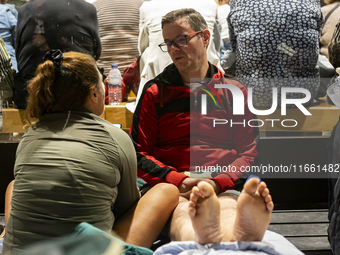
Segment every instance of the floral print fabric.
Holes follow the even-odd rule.
[[[253,87],[254,106],[261,107],[267,107],[272,105],[272,87],[277,87],[279,96],[281,87],[301,87],[310,90],[313,99],[317,93],[319,84],[319,71],[317,65],[320,35],[323,23],[322,15],[319,1],[312,0],[230,0],[231,11],[228,18],[231,45],[236,54],[236,77],[247,87]],[[292,93],[289,97],[297,98],[306,96],[300,93]]]

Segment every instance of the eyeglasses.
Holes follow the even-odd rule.
[[[185,46],[189,41],[191,39],[198,34],[204,32],[202,31],[198,31],[187,35],[179,36],[172,41],[170,41],[164,42],[158,45],[163,52],[169,52],[173,43],[177,48]],[[192,37],[188,39],[189,36],[193,36]]]

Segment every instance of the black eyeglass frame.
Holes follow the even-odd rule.
[[[178,48],[182,47],[188,44],[188,43],[192,38],[200,33],[205,32],[203,31],[196,31],[198,32],[194,32],[187,35],[183,35],[176,37],[174,40],[170,41],[164,42],[158,45],[163,52],[168,52],[170,49],[172,45],[174,45]],[[178,44],[178,41],[176,44],[176,40],[180,39],[178,38],[183,38],[184,36],[185,42],[184,44]],[[162,47],[163,47],[166,46],[167,48],[167,50],[163,50]],[[193,36],[189,39],[188,38],[189,36]]]

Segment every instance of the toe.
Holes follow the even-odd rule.
[[[272,199],[271,195],[269,195],[264,198],[264,199],[266,203],[268,203],[272,201]]]
[[[191,218],[195,217],[196,213],[196,204],[194,202],[190,201],[188,205],[188,214],[190,218],[191,216]]]
[[[261,181],[259,185],[258,186],[258,191],[257,189],[258,193],[258,194],[262,194],[262,193],[267,187],[266,183],[262,181]]]
[[[259,178],[252,178],[248,180],[244,185],[243,191],[249,194],[254,194],[256,191],[258,187],[259,182],[260,182]]]
[[[190,201],[193,201],[195,203],[197,202],[200,196],[200,192],[198,188],[197,187],[193,187],[192,191],[190,195]]]
[[[262,191],[261,195],[264,199],[265,198],[269,195],[269,190],[270,189],[266,188]]]
[[[208,197],[212,196],[215,192],[213,187],[208,183],[204,181],[200,181],[202,182],[199,182],[197,186],[198,186],[199,190],[203,197]]]
[[[268,205],[266,206],[268,211],[270,212],[274,209],[274,205],[272,201],[266,204]]]

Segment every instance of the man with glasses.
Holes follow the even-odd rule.
[[[226,119],[239,123],[247,122],[254,117],[245,104],[245,115],[232,115],[231,103],[233,95],[225,89],[214,88],[215,83],[234,85],[243,92],[245,99],[247,95],[246,89],[238,82],[234,80],[226,79],[221,71],[207,60],[207,48],[210,38],[210,34],[203,16],[193,9],[179,9],[165,15],[162,20],[162,29],[164,40],[159,46],[162,51],[169,54],[173,63],[166,67],[162,73],[146,84],[136,109],[130,134],[136,149],[138,162],[138,176],[145,180],[150,186],[162,182],[171,183],[178,187],[181,194],[180,203],[174,213],[170,234],[174,240],[194,240],[194,232],[186,211],[191,190],[200,181],[204,179],[212,186],[217,194],[230,190],[232,194],[219,196],[222,212],[222,225],[226,236],[230,235],[231,225],[229,218],[233,219],[235,215],[237,193],[235,189],[242,190],[243,182],[239,179],[243,174],[241,167],[250,166],[254,161],[257,154],[254,136],[254,130],[251,126],[239,124],[232,127],[224,125],[214,128],[208,124],[211,118]],[[195,166],[212,166],[227,166],[234,170],[211,174],[205,173],[204,178],[193,178],[192,173],[188,176],[190,170],[195,171]],[[201,114],[201,95],[206,93],[213,96],[208,98],[208,115]],[[190,82],[194,77],[198,82]]]
[[[221,41],[218,18],[218,7],[214,0],[173,0],[169,1],[159,0],[152,0],[150,1],[144,1],[140,9],[139,35],[138,44],[139,52],[141,56],[140,61],[140,83],[136,97],[136,102],[131,104],[129,110],[134,111],[137,104],[142,93],[144,85],[150,80],[154,78],[163,71],[165,67],[172,63],[170,56],[162,53],[158,46],[163,40],[162,34],[161,21],[162,17],[171,11],[184,8],[192,8],[199,12],[204,18],[207,24],[207,28],[211,32],[210,41],[207,50],[208,61],[220,68],[220,51]]]

